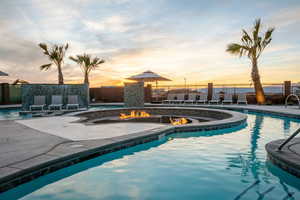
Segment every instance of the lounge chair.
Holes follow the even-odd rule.
[[[68,111],[71,106],[71,108],[74,107],[72,108],[76,107],[74,108],[79,109],[78,96],[76,95],[69,95],[68,98],[68,102],[66,106],[66,108]]]
[[[168,94],[167,96],[167,100],[164,100],[163,103],[166,104],[172,103],[172,102],[175,98],[176,94]]]
[[[247,97],[245,93],[242,93],[238,94],[237,104],[242,103],[248,104],[247,101]]]
[[[184,103],[185,99],[185,94],[183,93],[179,93],[181,94],[176,94],[174,98],[174,100],[170,101],[175,104],[179,104]]]
[[[207,101],[207,94],[205,93],[203,93],[199,95],[199,99],[196,100],[196,104],[199,103],[204,103],[204,105]]]
[[[62,110],[63,103],[62,102],[62,96],[60,95],[52,95],[52,98],[51,103],[48,107],[50,111],[52,107],[53,108],[55,108],[53,109],[58,108],[60,110]]]
[[[188,99],[183,101],[185,102],[183,103],[192,103],[192,104],[196,102],[197,93],[192,93],[188,95]]]
[[[41,108],[42,112],[43,111],[45,106],[46,106],[45,96],[34,96],[34,101],[33,105],[30,105],[29,108],[31,112],[33,109],[34,108]]]
[[[230,93],[225,93],[224,96],[224,101],[223,99],[222,104],[227,103],[228,103],[232,104],[233,102],[232,98],[232,94]]]
[[[213,103],[217,103],[218,104],[220,100],[220,95],[215,93],[212,95],[212,99],[208,101],[209,104]]]

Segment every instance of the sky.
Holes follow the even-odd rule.
[[[87,53],[104,59],[107,62],[91,73],[90,80],[92,86],[114,85],[121,85],[130,76],[147,70],[151,70],[173,80],[170,84],[184,84],[184,79],[190,84],[203,84],[208,82],[219,83],[250,83],[251,64],[248,58],[241,58],[229,54],[225,51],[228,44],[234,42],[239,42],[242,28],[250,31],[256,18],[262,18],[263,31],[270,27],[276,27],[272,42],[265,51],[259,61],[259,66],[262,82],[269,83],[276,83],[288,80],[300,82],[300,0],[254,0],[250,1],[232,0],[99,0],[0,0],[0,70],[9,73],[10,77],[0,77],[1,82],[6,81],[11,82],[17,79],[21,79],[34,83],[57,83],[57,72],[55,67],[48,71],[40,71],[39,66],[49,62],[40,49],[37,43],[58,44],[69,43],[70,47],[67,53],[63,69],[65,83],[79,83],[83,81],[83,75],[80,67],[67,58],[71,56]]]

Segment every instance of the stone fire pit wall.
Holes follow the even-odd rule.
[[[139,82],[135,83],[125,83],[124,92],[124,103],[125,107],[144,107],[144,83],[142,82]]]
[[[232,117],[232,115],[226,112],[213,110],[205,109],[197,109],[187,108],[183,109],[175,108],[155,108],[147,107],[145,108],[125,108],[115,109],[96,111],[89,111],[77,114],[76,116],[81,117],[82,117],[81,123],[82,122],[84,122],[95,119],[99,119],[103,117],[107,117],[118,116],[122,113],[129,114],[131,110],[140,111],[144,111],[152,115],[168,115],[183,116],[198,117],[202,117],[211,118],[215,120],[219,120],[226,119]]]

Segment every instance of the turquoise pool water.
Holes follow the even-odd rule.
[[[29,114],[24,115],[20,115],[19,112],[22,110],[19,108],[3,108],[1,109],[0,110],[0,120],[14,120],[30,118],[33,116]],[[94,110],[105,109],[114,108],[123,107],[121,106],[91,106],[90,105],[89,110]]]
[[[189,200],[199,199],[208,200],[244,200],[291,199],[295,200],[300,199],[300,180],[276,167],[266,162],[265,144],[271,140],[288,137],[300,125],[300,121],[294,119],[254,113],[248,113],[247,125],[228,129],[203,132],[195,132],[174,134],[160,140],[140,145],[92,159],[47,175],[20,186],[0,195],[0,200],[11,200],[15,199],[34,200],[100,200],[156,199]]]

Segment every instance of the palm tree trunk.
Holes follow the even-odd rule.
[[[84,74],[84,84],[88,85],[87,86],[87,99],[88,105],[90,103],[90,99],[89,84],[89,76],[87,75],[89,75],[87,71],[85,71]]]
[[[87,75],[89,75],[87,71],[85,71],[84,76],[84,83],[89,85],[89,76]]]
[[[62,74],[61,64],[60,64],[56,67],[58,67],[58,80],[59,84],[64,84],[63,73]]]
[[[264,104],[265,102],[265,96],[264,92],[260,79],[257,63],[257,59],[255,58],[253,58],[252,61],[252,72],[251,74],[254,85],[255,90],[256,98],[258,104]]]

